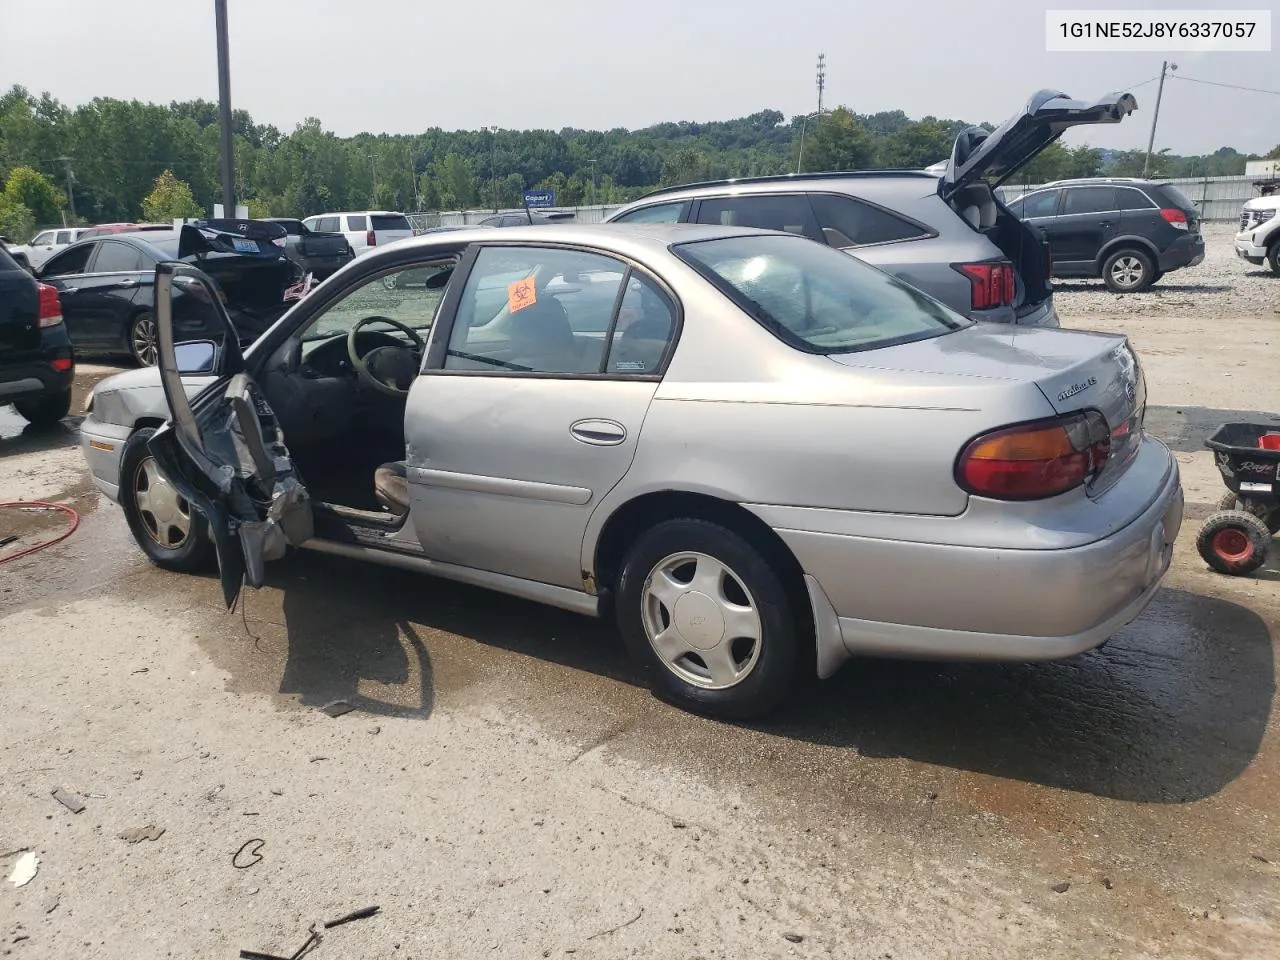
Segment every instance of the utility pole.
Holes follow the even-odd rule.
[[[223,215],[227,218],[234,218],[236,213],[233,174],[233,138],[229,67],[229,47],[226,0],[215,0],[215,15],[219,96],[220,143],[221,147],[220,167],[222,191]]]
[[[377,154],[373,152],[368,154],[371,161],[372,182],[370,204],[371,208],[377,205],[377,190],[376,167]]]
[[[826,66],[825,65],[825,53],[820,53],[818,57],[816,79],[818,95],[817,112],[820,116],[823,109],[823,99],[825,87]]]
[[[498,195],[498,186],[496,172],[496,137],[498,130],[497,125],[493,125],[489,128],[491,135],[491,170],[493,205],[493,212],[497,213],[499,208]]]
[[[1157,98],[1156,100],[1142,175],[1145,179],[1148,175],[1151,162],[1155,136],[1164,83],[1167,71],[1171,69],[1177,71],[1177,63],[1171,64],[1167,61],[1163,61],[1158,87]]]
[[[807,124],[809,120],[819,116],[816,112],[803,118],[799,150],[796,169],[796,174],[802,173],[802,165],[805,134]]]
[[[74,181],[74,176],[70,165],[72,158],[63,156],[56,159],[65,164],[68,202],[72,219],[76,220],[76,212],[75,208],[73,187]]]
[[[591,165],[590,170],[591,168],[592,197],[593,203],[600,203],[597,196],[596,175],[596,165],[598,161],[595,159],[589,159],[587,162]]]

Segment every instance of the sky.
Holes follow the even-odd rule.
[[[359,132],[414,133],[430,128],[638,128],[662,121],[731,119],[771,108],[793,117],[816,109],[815,66],[819,51],[827,55],[826,107],[845,105],[860,113],[899,109],[909,115],[998,122],[1017,111],[1036,89],[1053,88],[1085,100],[1156,77],[1161,69],[1161,53],[1046,53],[1045,6],[1024,0],[914,0],[872,3],[868,0],[644,0],[474,0],[470,4],[395,0],[229,0],[232,104],[287,132],[310,115],[342,136]],[[0,0],[0,90],[18,83],[74,106],[100,96],[160,102],[217,97],[214,0]],[[1262,154],[1280,142],[1280,96],[1204,85],[1181,77],[1280,91],[1280,38],[1269,53],[1173,53],[1179,69],[1165,85],[1155,146],[1180,154],[1208,153],[1224,145]],[[1137,86],[1138,111],[1123,123],[1068,132],[1066,143],[1123,149],[1145,147],[1158,84]],[[1270,9],[1278,31],[1277,0],[1120,0],[1108,6],[1076,0],[1079,9],[1198,9],[1220,7]]]

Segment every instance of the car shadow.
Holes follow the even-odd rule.
[[[1206,450],[1205,441],[1223,423],[1235,421],[1251,422],[1264,424],[1275,423],[1280,428],[1280,414],[1273,412],[1234,410],[1188,406],[1148,406],[1143,424],[1147,432],[1159,438],[1172,449],[1178,452],[1197,452]]]
[[[79,441],[79,427],[84,417],[78,416],[69,416],[55,424],[47,426],[36,426],[29,423],[17,413],[13,406],[0,406],[0,457],[53,450],[77,445]]]
[[[768,720],[747,725],[765,735],[873,757],[895,757],[1140,803],[1181,803],[1215,794],[1239,776],[1256,754],[1267,723],[1275,688],[1271,634],[1264,620],[1233,603],[1166,588],[1142,617],[1104,647],[1068,660],[1037,663],[945,663],[856,659]],[[414,573],[301,552],[282,565],[271,584],[284,589],[289,646],[285,685],[314,705],[351,695],[361,677],[396,684],[413,672],[402,651],[418,658],[421,706],[399,715],[426,717],[434,702],[431,650],[450,644],[439,632],[634,686],[640,683],[611,624]],[[671,723],[681,725],[702,722],[671,708]],[[521,671],[513,682],[505,672],[502,682],[535,683],[531,671]],[[451,649],[445,661],[474,659]]]
[[[1220,293],[1233,290],[1233,286],[1221,284],[1171,283],[1161,280],[1144,290],[1121,294],[1116,291],[1115,296],[1149,296],[1163,293],[1194,294]],[[1101,280],[1086,281],[1054,279],[1054,293],[1093,292],[1111,292]]]

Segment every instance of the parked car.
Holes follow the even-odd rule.
[[[957,138],[951,159],[937,171],[874,171],[749,178],[667,188],[647,195],[610,216],[608,222],[678,222],[760,227],[796,233],[844,251],[889,272],[972,319],[1049,326],[1059,325],[1048,274],[1048,253],[1042,238],[1025,226],[1000,203],[993,190],[1073,125],[1118,122],[1137,106],[1131,94],[1114,94],[1093,103],[1075,102],[1062,93],[1045,90],[1034,95],[1022,111],[993,132],[970,127]]]
[[[479,226],[502,227],[525,226],[533,224],[544,224],[568,222],[574,220],[574,214],[570,212],[542,212],[531,210],[532,211],[509,212],[497,214],[483,219],[478,223]]]
[[[1266,192],[1261,196],[1248,200],[1242,208],[1239,230],[1235,238],[1234,246],[1237,256],[1254,265],[1267,264],[1275,274],[1280,275],[1280,193]]]
[[[1123,293],[1141,292],[1171,271],[1200,264],[1205,253],[1198,209],[1173,185],[1158,181],[1124,178],[1089,178],[1053,182],[1010,202],[1009,209],[1027,223],[1035,225],[1048,239],[1053,257],[1053,276],[1101,278],[1111,291]]]
[[[97,385],[81,433],[96,486],[122,506],[138,545],[159,566],[190,571],[217,557],[228,604],[290,545],[426,572],[597,616],[609,611],[654,690],[685,707],[728,718],[760,714],[785,698],[806,658],[825,678],[852,654],[1009,659],[1062,658],[1099,645],[1146,606],[1167,568],[1183,511],[1177,461],[1142,429],[1146,387],[1138,361],[1123,336],[975,323],[889,275],[803,237],[725,226],[641,224],[478,229],[420,237],[359,259],[303,300],[247,351],[161,336],[159,370],[131,371]],[[194,266],[167,262],[156,269],[161,289],[209,284]],[[428,274],[389,304],[381,278],[394,271]],[[162,331],[173,321],[162,297],[156,315]]]
[[[12,403],[20,415],[36,426],[52,425],[70,411],[75,367],[74,353],[61,314],[57,293],[49,286],[39,283],[4,250],[0,248],[0,405]]]
[[[79,239],[85,228],[61,228],[42,231],[33,237],[28,244],[7,245],[8,252],[19,265],[31,270],[39,267],[55,253]]]
[[[407,218],[401,213],[389,211],[361,211],[354,212],[328,213],[303,219],[303,224],[309,229],[318,233],[342,233],[357,257],[376,247],[415,235]]]
[[[276,223],[285,230],[285,254],[305,271],[310,273],[318,280],[323,280],[352,260],[355,255],[345,236],[340,233],[321,233],[312,231],[299,220],[286,218],[266,218],[266,222]]]
[[[85,229],[78,239],[87,239],[124,233],[135,233],[169,231],[173,229],[172,223],[142,223],[123,222],[119,223],[101,224]]]
[[[156,363],[155,291],[155,265],[172,260],[198,263],[216,282],[241,340],[251,341],[280,316],[288,306],[284,298],[286,289],[297,280],[301,272],[274,242],[284,236],[281,226],[251,221],[233,221],[250,225],[245,232],[224,230],[228,221],[209,221],[204,225],[185,225],[179,230],[123,233],[80,241],[50,259],[37,273],[38,278],[56,289],[69,336],[80,352],[126,353],[142,366]],[[203,311],[191,307],[195,333],[201,329]]]

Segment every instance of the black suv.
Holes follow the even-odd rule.
[[[51,425],[67,415],[70,409],[74,374],[74,354],[62,317],[57,291],[47,285],[39,283],[6,252],[0,248],[0,405],[12,402],[21,416],[39,426]]]
[[[1061,278],[1100,277],[1111,291],[1129,293],[1144,290],[1169,271],[1200,264],[1205,252],[1198,210],[1177,188],[1165,182],[1136,179],[1091,178],[1056,182],[1044,185],[1008,204],[1010,210],[1024,221],[1039,228],[1049,242],[1053,260],[1052,276]]]

